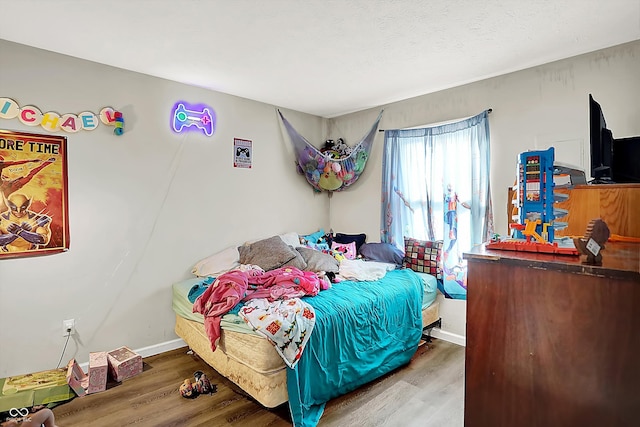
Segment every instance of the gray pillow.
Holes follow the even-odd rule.
[[[359,253],[367,260],[402,265],[404,254],[400,249],[391,244],[382,242],[384,243],[364,243],[361,247]]]
[[[308,271],[321,272],[319,271],[338,273],[339,271],[339,262],[332,256],[311,248],[299,247],[295,249],[300,253],[307,265],[308,266],[304,269]]]
[[[301,255],[297,251],[287,244],[278,236],[274,236],[267,239],[260,240],[256,242],[238,247],[239,257],[240,264],[249,264],[256,265],[267,271],[286,266],[292,266],[304,271],[306,263]]]

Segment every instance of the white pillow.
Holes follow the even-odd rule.
[[[239,259],[239,253],[236,246],[232,246],[197,262],[192,270],[193,274],[199,277],[211,276],[216,277],[224,273],[237,268],[240,266]]]
[[[300,239],[298,233],[294,232],[291,232],[283,234],[279,235],[279,236],[286,244],[295,248],[302,246],[300,243]]]

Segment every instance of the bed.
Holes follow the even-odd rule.
[[[220,320],[221,332],[216,351],[211,351],[211,341],[205,329],[203,315],[194,312],[189,294],[204,282],[202,277],[196,277],[173,284],[173,307],[176,317],[175,332],[190,348],[219,373],[230,380],[265,407],[272,408],[288,402],[295,425],[315,425],[321,415],[325,401],[350,391],[408,362],[417,348],[425,328],[432,327],[439,319],[439,306],[436,301],[437,281],[433,275],[402,268],[389,271],[381,279],[370,281],[343,280],[315,296],[302,298],[315,308],[317,317],[316,324],[300,360],[294,369],[289,368],[269,340],[259,335],[237,314],[229,312]],[[337,375],[320,378],[318,372],[324,370],[322,364],[336,364],[332,369]],[[327,343],[335,342],[346,340],[351,347],[327,348]]]

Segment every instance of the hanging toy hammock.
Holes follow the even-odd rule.
[[[307,182],[318,192],[326,191],[330,193],[344,190],[356,181],[363,171],[370,154],[371,149],[382,114],[382,110],[369,131],[353,149],[349,155],[337,159],[331,152],[322,152],[300,135],[278,110],[280,116],[286,129],[295,150],[297,167],[298,172],[306,177]]]

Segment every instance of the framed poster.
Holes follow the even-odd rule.
[[[67,160],[66,137],[55,135],[44,135],[4,130],[0,129],[0,197],[0,258],[11,258],[53,254],[68,250],[69,246]]]
[[[234,167],[239,168],[252,168],[252,141],[238,138],[234,138]]]

